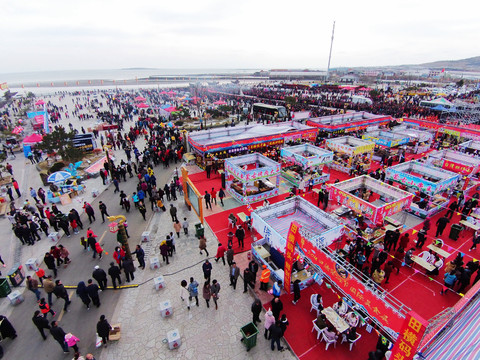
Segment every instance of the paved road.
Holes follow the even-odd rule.
[[[86,215],[82,215],[84,230],[78,235],[73,235],[69,238],[64,236],[60,241],[70,252],[72,261],[67,268],[60,267],[57,279],[61,279],[65,285],[76,285],[80,280],[86,281],[90,278],[95,265],[100,265],[106,272],[112,259],[112,252],[117,245],[116,236],[108,231],[107,220],[103,225],[98,207],[98,201],[102,201],[106,204],[109,215],[126,214],[129,225],[130,245],[132,250],[140,241],[141,234],[148,224],[153,213],[147,208],[147,221],[143,220],[140,213],[133,206],[128,214],[120,207],[118,194],[113,194],[113,184],[109,189],[103,192],[92,204],[96,212],[96,221],[90,226]],[[34,311],[38,309],[35,294],[25,290],[25,302],[17,306],[9,317],[13,323],[19,335],[14,341],[6,340],[2,343],[9,359],[64,359],[73,357],[73,349],[70,355],[64,355],[58,343],[50,337],[44,342],[31,320]],[[106,290],[100,294],[102,305],[98,309],[93,307],[88,311],[75,293],[75,289],[70,289],[72,302],[67,313],[61,313],[64,301],[60,299],[55,301],[52,307],[57,313],[54,319],[60,319],[59,325],[67,332],[71,332],[81,339],[80,349],[94,349],[96,323],[101,314],[105,314],[108,320],[114,312],[120,292],[130,290]],[[85,235],[88,225],[101,238],[103,234],[103,248],[110,254],[104,256],[102,260],[92,259],[91,252],[84,250],[80,243],[80,236]],[[162,166],[156,168],[157,184],[163,186],[171,177],[175,167],[171,167],[165,172]],[[136,188],[137,180],[135,176],[129,180],[127,174],[127,182],[120,183],[120,189],[130,195]],[[49,239],[43,238],[40,242],[47,242]],[[50,314],[47,318],[52,319]]]

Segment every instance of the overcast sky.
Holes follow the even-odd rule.
[[[332,1],[308,0],[293,1],[275,0],[224,0],[126,1],[122,0],[42,1],[2,1],[0,28],[0,73],[32,71],[83,69],[112,69],[134,67],[169,68],[250,68],[261,69],[284,68],[326,68],[333,21],[336,21],[331,67],[348,66],[399,65],[466,58],[480,55],[480,2],[471,0],[467,2],[437,1],[364,1],[354,0]]]

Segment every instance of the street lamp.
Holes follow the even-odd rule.
[[[108,216],[107,219],[111,222],[109,225],[111,233],[117,233],[117,241],[121,244],[125,251],[127,259],[131,259],[131,252],[129,247],[128,240],[124,224],[127,220],[125,216],[121,215],[117,215],[115,216]]]

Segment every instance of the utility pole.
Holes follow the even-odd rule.
[[[331,40],[331,44],[329,54],[328,64],[326,78],[326,82],[328,82],[329,76],[330,65],[331,59],[332,50],[334,38],[335,25],[335,21],[334,20],[333,25]]]

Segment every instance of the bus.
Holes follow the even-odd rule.
[[[283,121],[287,119],[287,112],[285,106],[279,106],[260,103],[255,103],[252,108],[253,116],[254,120],[263,119],[274,121]]]

